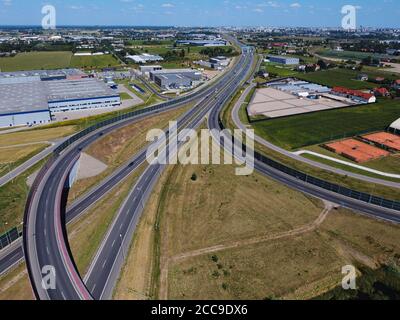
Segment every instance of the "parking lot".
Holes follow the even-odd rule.
[[[325,110],[347,107],[351,104],[345,102],[330,98],[327,94],[323,94],[317,99],[313,99],[305,97],[299,97],[293,94],[269,87],[260,89],[257,90],[248,108],[249,116],[253,116],[262,115],[268,118],[276,118]]]

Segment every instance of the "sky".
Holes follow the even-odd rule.
[[[400,1],[396,0],[280,0],[273,1],[253,0],[139,0],[51,0],[47,2],[43,0],[0,0],[0,25],[40,25],[43,17],[41,11],[43,6],[47,4],[53,5],[56,9],[57,25],[117,25],[140,26],[268,26],[340,27],[342,19],[341,8],[345,5],[354,5],[357,9],[357,25],[372,27],[400,27]]]

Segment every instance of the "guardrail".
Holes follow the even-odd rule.
[[[115,123],[148,113],[154,111],[160,111],[174,105],[178,106],[183,104],[200,98],[201,94],[205,95],[209,95],[215,90],[215,86],[209,87],[207,86],[192,94],[172,100],[161,103],[147,108],[134,111],[100,122],[87,128],[71,137],[65,141],[53,151],[53,155],[49,160],[42,168],[38,174],[29,192],[24,212],[23,239],[23,247],[24,253],[28,252],[28,241],[27,236],[29,221],[29,215],[32,203],[41,182],[47,173],[48,171],[57,160],[61,152],[80,139],[97,130]],[[30,279],[33,279],[33,275],[30,267],[27,267]],[[32,286],[35,296],[39,297],[36,287]],[[28,266],[30,265],[29,256],[25,254],[26,262]],[[225,78],[229,79],[228,73],[218,81],[224,81]]]
[[[254,155],[255,159],[270,167],[286,174],[297,179],[307,183],[321,188],[344,196],[350,198],[381,207],[394,210],[396,211],[400,211],[400,201],[390,200],[355,190],[332,183],[326,181],[304,173],[304,172],[299,171],[282,164],[255,151]],[[225,127],[219,115],[219,124],[220,128],[225,129]],[[244,152],[246,150],[247,146],[244,143],[242,146]]]
[[[22,231],[20,231],[18,227],[15,227],[13,228],[2,235],[0,235],[0,250],[4,249],[15,241],[19,239],[22,235]]]

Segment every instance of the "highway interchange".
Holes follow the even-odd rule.
[[[24,248],[30,279],[37,299],[70,300],[111,299],[113,290],[126,257],[124,253],[128,248],[141,215],[154,186],[163,172],[164,166],[159,164],[152,164],[147,167],[119,211],[111,227],[108,231],[84,280],[79,275],[69,248],[65,227],[67,223],[78,217],[145,162],[146,148],[137,153],[128,163],[121,167],[92,190],[78,200],[66,211],[65,200],[68,194],[68,187],[65,183],[69,178],[70,171],[78,159],[81,152],[90,145],[104,135],[126,125],[160,112],[156,109],[135,118],[116,123],[92,133],[79,140],[67,149],[49,165],[37,181],[37,188],[33,190],[26,210],[24,230]],[[238,63],[225,75],[215,82],[206,90],[195,92],[191,101],[196,104],[178,120],[179,131],[183,128],[198,128],[207,116],[209,129],[223,129],[219,116],[222,109],[247,78],[254,63],[254,55],[251,49],[243,47],[243,53]],[[369,203],[363,202],[317,187],[272,168],[266,164],[262,155],[256,153],[255,169],[261,173],[295,189],[349,208],[368,215],[396,223],[400,223],[400,215],[394,210],[386,209]],[[44,290],[41,285],[42,276],[41,269],[48,264],[55,267],[57,278],[57,286],[55,290]],[[8,262],[0,261],[0,271],[21,260],[23,252],[19,246],[9,254]],[[169,108],[179,107],[182,103],[172,104]]]
[[[29,273],[36,296],[40,299],[53,299],[57,300],[68,299],[92,299],[91,294],[82,281],[75,267],[68,248],[67,238],[65,232],[65,225],[61,219],[63,215],[62,196],[65,192],[64,188],[69,172],[79,157],[80,152],[99,137],[99,133],[94,132],[83,140],[79,141],[60,156],[45,172],[43,177],[39,177],[40,182],[37,189],[33,191],[33,195],[28,203],[24,227],[24,249]],[[251,62],[244,54],[238,63],[227,75],[216,82],[212,89],[212,93],[199,93],[206,96],[200,104],[188,112],[189,118],[200,109],[199,116],[194,116],[193,127],[199,125],[210,108],[228,99],[238,88],[239,82],[247,73],[251,66]],[[44,290],[41,285],[42,277],[41,271],[44,266],[54,266],[57,277],[57,286],[55,290]],[[150,166],[143,184],[148,185],[149,179],[157,173],[156,166]],[[115,233],[109,233],[115,238],[124,238],[122,230]],[[101,293],[105,289],[97,282],[93,288]],[[102,129],[101,134],[106,134],[107,130]],[[134,207],[137,203],[130,203],[130,207]],[[107,280],[108,276],[106,275],[100,279]],[[110,268],[114,264],[111,259]],[[128,223],[125,228],[129,227]]]

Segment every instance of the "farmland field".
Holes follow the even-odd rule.
[[[60,51],[56,52],[34,52],[20,53],[14,57],[10,57],[0,58],[0,67],[1,71],[6,72],[25,70],[57,69],[62,68],[69,68],[71,61],[72,53],[67,51]]]
[[[351,136],[363,131],[375,131],[385,128],[400,117],[400,105],[399,101],[393,100],[381,100],[375,104],[326,111],[317,113],[307,114],[272,120],[253,123],[253,127],[258,135],[284,148],[291,150],[332,140],[334,138]]]
[[[326,50],[322,50],[317,52],[319,55],[332,58],[341,59],[346,59],[361,60],[370,56],[374,58],[386,58],[391,57],[385,54],[380,54],[364,52],[348,51],[342,51]]]
[[[108,54],[110,55],[88,56],[74,56],[72,57],[70,67],[75,68],[99,68],[114,67],[119,65],[120,63],[113,57],[115,56]]]
[[[293,70],[292,71],[293,67],[289,68],[290,67],[284,67],[276,64],[270,63],[264,63],[263,66],[263,68],[265,68],[267,72],[271,74],[275,74],[279,77],[286,77],[297,76],[298,74],[298,72]]]
[[[330,69],[332,70],[321,71],[305,74],[299,74],[297,77],[304,80],[331,87],[338,86],[348,87],[347,88],[360,90],[363,89],[373,89],[378,85],[370,82],[357,80],[357,75],[361,72],[353,70],[343,69]],[[389,74],[384,72],[362,71],[362,73],[365,73],[369,75],[369,77],[374,78],[380,76],[390,79],[395,78]]]

